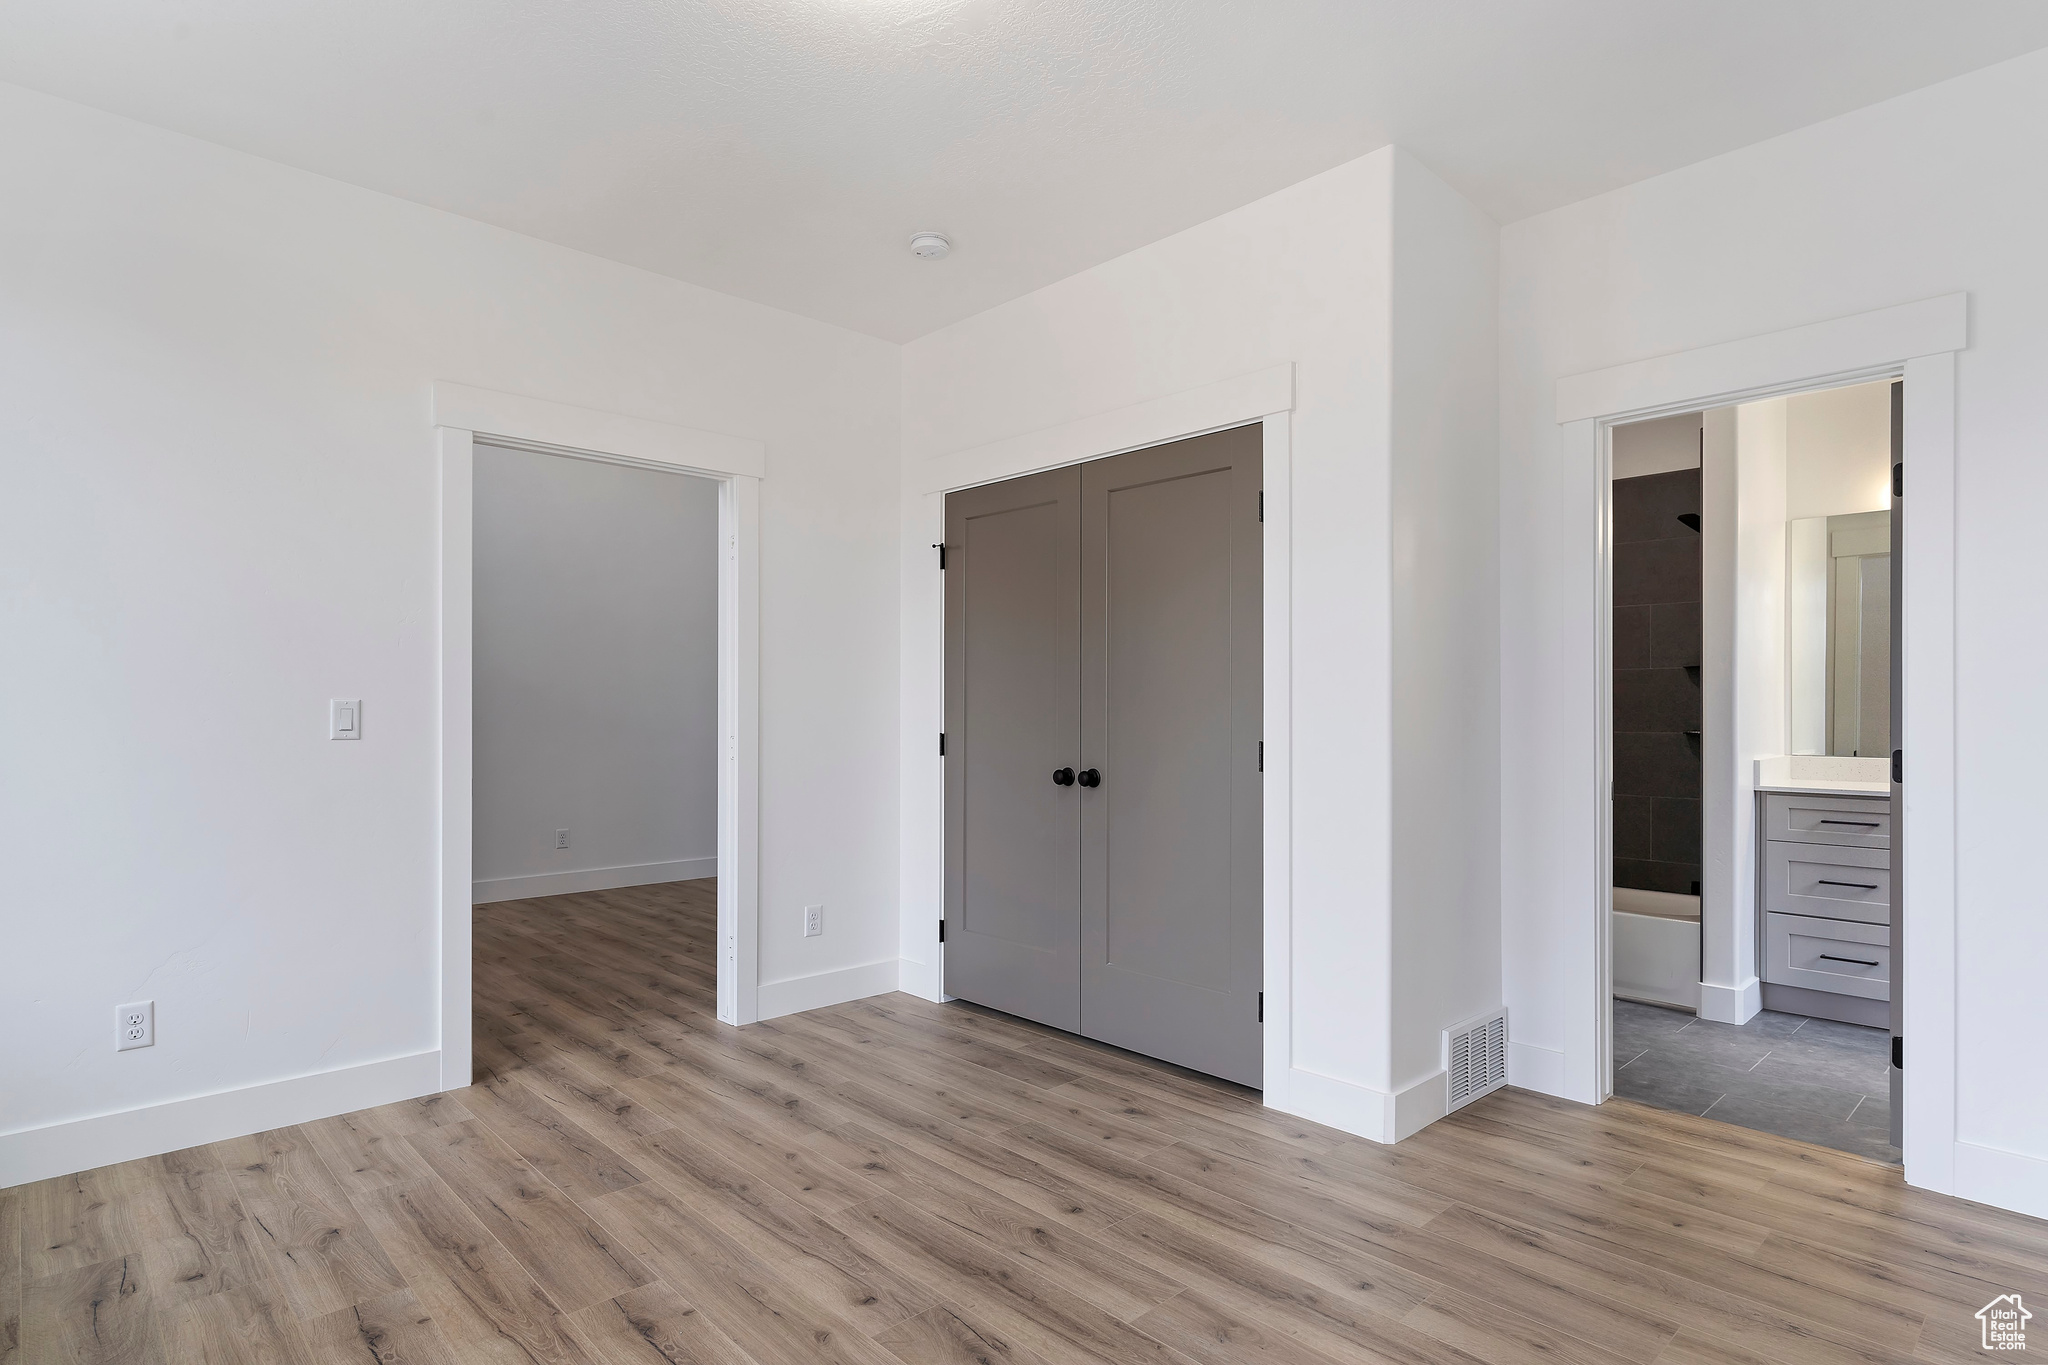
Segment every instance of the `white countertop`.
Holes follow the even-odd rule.
[[[1788,755],[1755,759],[1755,788],[1760,791],[1803,794],[1889,797],[1891,790],[1887,759],[1880,758],[1840,757],[1817,755]]]

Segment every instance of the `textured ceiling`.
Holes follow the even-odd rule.
[[[1211,0],[373,0],[10,0],[0,7],[0,77],[296,166],[893,340],[910,339],[1396,141],[1506,222],[2047,45],[2048,3],[2022,0],[1355,0],[1338,3],[1221,3]],[[912,259],[905,239],[924,227],[951,233],[957,250],[939,264]]]

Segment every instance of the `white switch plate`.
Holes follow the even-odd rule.
[[[154,1001],[145,1001],[120,1006],[117,1012],[117,1052],[154,1046]]]
[[[804,936],[813,937],[822,935],[824,905],[804,906]]]
[[[330,740],[357,740],[361,738],[362,722],[362,704],[360,699],[330,699]]]

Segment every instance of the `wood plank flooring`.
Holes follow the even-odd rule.
[[[1580,1365],[1880,1364],[1978,1358],[1977,1309],[2006,1291],[2048,1302],[2048,1224],[1906,1188],[1894,1169],[1782,1138],[1618,1101],[1593,1110],[1518,1091],[1498,1092],[1392,1149],[1264,1110],[1251,1092],[965,1005],[937,1006],[900,994],[733,1030],[714,1022],[713,886],[698,882],[480,906],[475,927],[478,1081],[466,1090],[0,1191],[0,1363],[547,1362],[551,1365],[998,1365],[1552,1361]]]

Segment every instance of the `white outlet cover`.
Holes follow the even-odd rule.
[[[804,906],[804,937],[821,936],[824,905]]]
[[[121,1005],[117,1011],[117,1052],[154,1046],[154,1001],[145,1001]]]

